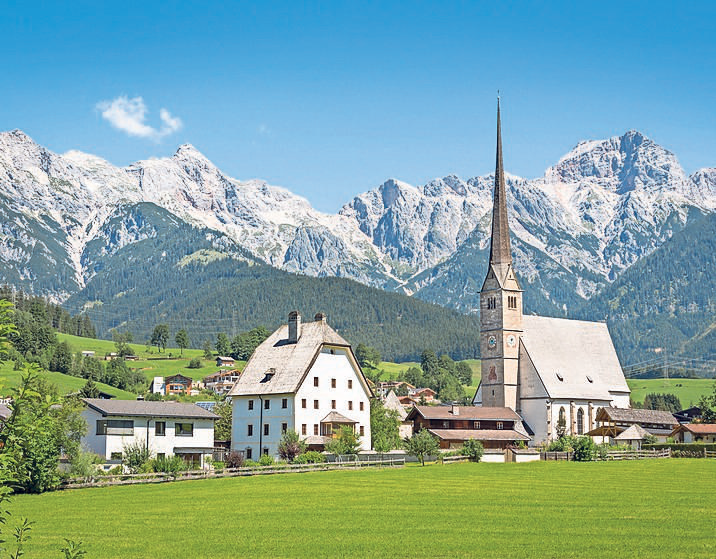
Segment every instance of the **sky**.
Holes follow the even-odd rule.
[[[320,210],[334,212],[357,195],[393,177],[417,185],[453,173],[465,178],[490,173],[494,167],[495,103],[497,89],[501,91],[505,166],[508,172],[529,178],[539,176],[581,140],[608,138],[636,128],[675,153],[687,172],[716,164],[716,2],[323,2],[252,3],[172,2],[32,2],[4,0],[0,25],[0,130],[22,129],[37,142],[58,153],[74,149],[96,154],[119,166],[152,157],[170,157],[182,143],[191,143],[228,175],[242,180],[260,178],[306,197]]]

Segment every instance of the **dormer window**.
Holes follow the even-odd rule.
[[[587,375],[586,378],[589,383],[593,383],[593,380],[591,376]]]
[[[557,379],[561,382],[565,381],[564,380],[563,375],[561,373],[557,372],[556,375]]]

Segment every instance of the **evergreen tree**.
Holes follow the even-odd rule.
[[[224,333],[220,333],[217,335],[217,339],[215,347],[217,352],[219,356],[226,356],[230,355],[231,351],[231,345],[228,336]]]
[[[180,349],[180,355],[184,356],[183,355],[183,349],[188,348],[190,343],[188,334],[185,329],[180,329],[177,333],[175,337],[175,341],[177,345]]]

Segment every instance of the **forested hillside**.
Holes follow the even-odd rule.
[[[710,214],[694,221],[653,253],[635,264],[606,289],[584,305],[580,312],[584,317],[606,316],[620,357],[625,364],[646,360],[662,352],[672,355],[716,359],[716,215]]]
[[[478,353],[478,318],[402,295],[368,287],[350,280],[338,278],[315,278],[283,272],[248,258],[227,238],[216,232],[172,221],[171,214],[149,203],[124,209],[104,230],[105,243],[92,244],[86,256],[92,263],[93,274],[84,289],[64,305],[73,312],[86,311],[102,336],[107,337],[111,328],[130,329],[136,341],[148,340],[156,323],[167,323],[173,333],[184,327],[188,331],[192,347],[200,347],[221,332],[233,335],[259,325],[272,329],[286,321],[288,312],[297,308],[308,321],[319,311],[327,314],[329,323],[354,344],[363,343],[376,347],[386,360],[416,360],[424,349],[429,348],[457,359],[474,358]],[[120,243],[130,232],[133,243]]]

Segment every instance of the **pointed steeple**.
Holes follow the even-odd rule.
[[[506,189],[503,165],[501,130],[500,100],[498,95],[497,114],[497,139],[495,179],[493,205],[490,256],[490,264],[498,268],[507,267],[512,261],[506,200]]]

